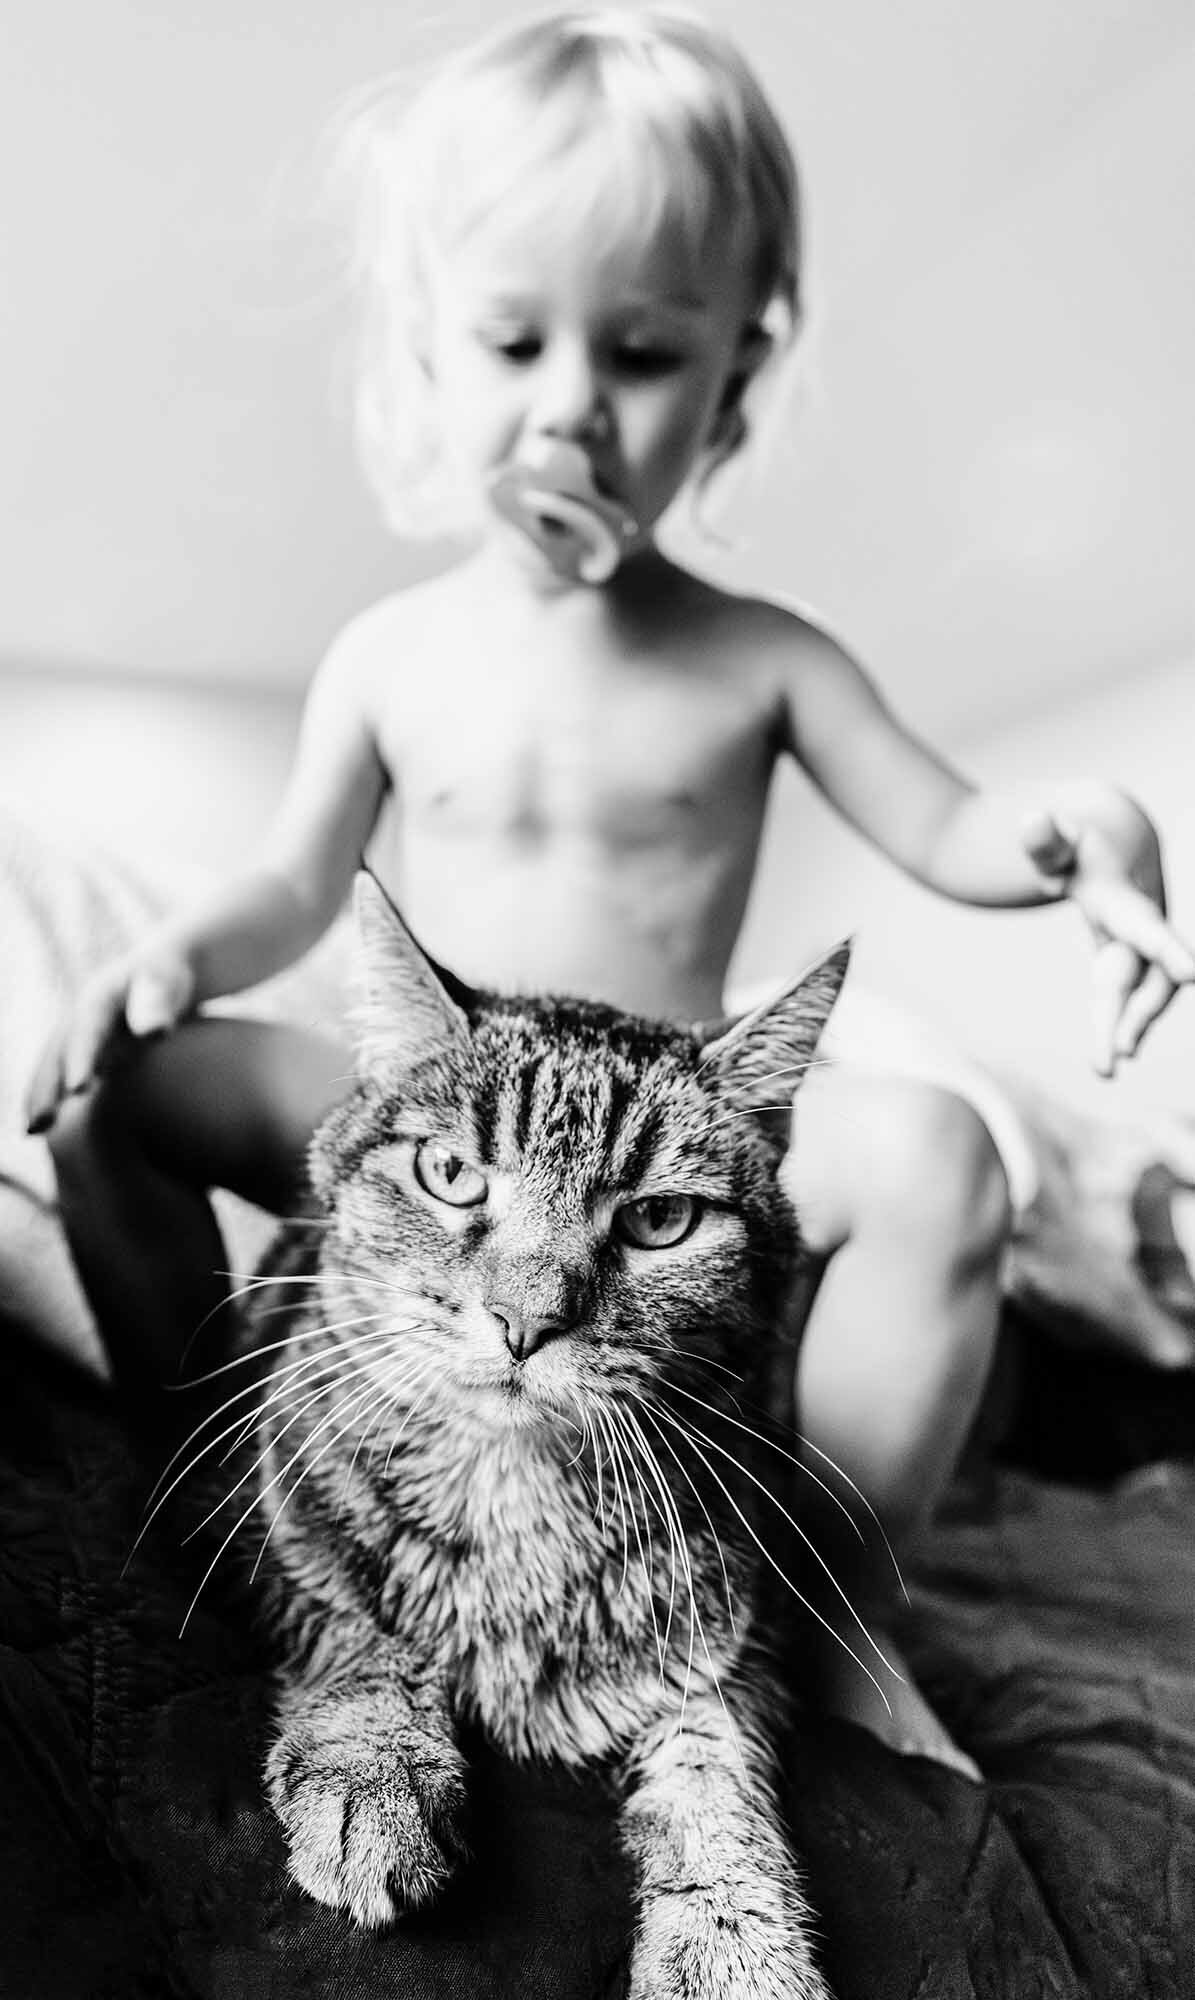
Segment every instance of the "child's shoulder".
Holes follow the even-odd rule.
[[[350,667],[381,658],[392,664],[397,654],[406,655],[411,645],[435,614],[437,576],[392,591],[354,614],[336,633],[327,655]]]
[[[805,666],[846,656],[845,650],[818,615],[796,599],[777,593],[758,594],[730,589],[690,573],[686,586],[693,614],[721,650],[729,644],[736,662],[783,675],[799,671]]]
[[[425,676],[427,649],[433,642],[437,608],[437,577],[395,590],[355,613],[335,634],[317,670],[312,690],[327,689],[331,698],[353,703],[372,711],[384,693],[387,707],[400,698],[403,685],[417,685]]]

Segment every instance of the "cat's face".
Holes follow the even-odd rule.
[[[846,967],[843,953],[765,1011],[713,1039],[591,1005],[451,995],[370,882],[358,896],[367,987],[361,1088],[316,1137],[315,1180],[332,1211],[324,1267],[348,1274],[371,1310],[391,1308],[404,1359],[432,1394],[458,1391],[512,1424],[540,1421],[646,1388],[659,1377],[705,1379],[764,1334],[797,1255],[796,1223],[775,1179],[787,1121],[782,1112],[810,1059]]]

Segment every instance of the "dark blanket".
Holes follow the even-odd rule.
[[[825,1934],[825,1960],[838,2000],[1034,2000],[1034,1996],[1192,2000],[1195,1972],[1195,1383],[1057,1356],[1046,1339],[1022,1334],[1008,1349],[1020,1373],[997,1434],[972,1453],[915,1570],[906,1641],[929,1693],[988,1777],[978,1788],[927,1762],[894,1758],[860,1731],[807,1716],[795,1728],[788,1755],[792,1824]],[[475,1767],[477,1852],[465,1878],[434,1914],[367,1937],[288,1886],[281,1840],[259,1790],[270,1683],[234,1611],[210,1585],[181,1639],[178,1632],[202,1567],[176,1531],[151,1535],[124,1569],[156,1465],[132,1440],[106,1397],[10,1339],[0,1374],[0,1991],[16,2000],[130,2000],[134,1996],[221,2000],[447,2000],[579,2000],[619,1991],[627,1926],[626,1886],[602,1786],[506,1769],[479,1751]]]

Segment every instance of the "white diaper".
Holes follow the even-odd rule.
[[[1004,1167],[1015,1218],[1025,1215],[1038,1192],[1039,1172],[1033,1146],[1022,1117],[1004,1089],[979,1063],[959,1050],[942,1031],[849,976],[819,1045],[819,1053],[845,1068],[930,1083],[954,1093],[972,1106],[987,1128]],[[728,1011],[739,1013],[760,1006],[790,982],[771,980],[734,988],[727,995]]]

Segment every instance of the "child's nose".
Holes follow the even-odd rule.
[[[546,358],[533,413],[533,428],[542,435],[588,443],[598,441],[610,433],[611,419],[600,371],[589,352],[578,343],[567,343],[553,349]]]

